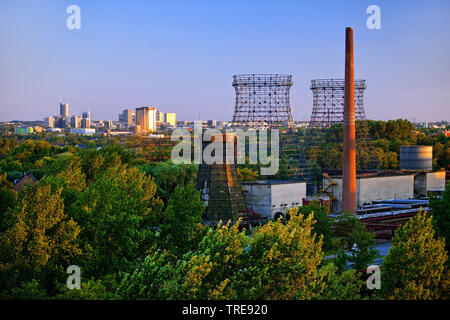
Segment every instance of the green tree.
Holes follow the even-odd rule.
[[[405,225],[397,230],[392,241],[392,246],[388,254],[383,262],[381,278],[382,280],[382,295],[388,299],[418,299],[423,300],[444,298],[448,298],[449,278],[449,273],[445,269],[445,263],[447,259],[447,253],[444,247],[445,243],[443,238],[436,239],[434,231],[432,227],[432,218],[425,213],[419,213],[408,221]]]
[[[449,251],[450,247],[450,183],[448,183],[445,190],[442,195],[442,199],[438,199],[437,197],[432,195],[430,198],[430,206],[432,210],[431,213],[433,217],[433,226],[437,236],[445,238],[446,244],[446,250]]]
[[[15,208],[17,204],[17,194],[14,189],[13,184],[7,180],[7,173],[0,173],[0,232],[4,231],[10,226],[11,215],[9,211]]]
[[[80,229],[76,222],[65,214],[63,201],[61,197],[61,189],[53,190],[50,178],[44,178],[34,186],[25,188],[18,212],[14,214],[14,221],[11,227],[0,235],[0,266],[2,287],[10,288],[19,281],[28,281],[38,274],[46,270],[54,275],[59,265],[69,263],[71,258],[82,253],[76,242]]]
[[[341,271],[345,270],[347,262],[350,262],[352,268],[359,271],[364,270],[372,263],[374,258],[378,255],[378,251],[373,247],[376,242],[373,233],[366,230],[365,226],[362,224],[356,216],[347,212],[344,212],[341,217],[338,218],[335,224],[335,233],[340,239],[340,249],[338,253],[337,265]]]
[[[332,224],[332,219],[330,219],[328,215],[328,211],[326,206],[320,206],[319,201],[314,201],[310,204],[305,206],[298,207],[298,211],[306,217],[313,214],[313,218],[315,222],[313,226],[313,230],[318,236],[323,235],[323,246],[325,250],[331,249],[332,247],[333,233],[331,228]]]
[[[171,161],[165,161],[167,162],[162,162],[155,165],[146,165],[140,166],[141,170],[153,177],[158,188],[158,192],[157,194],[166,204],[170,196],[175,190],[178,185],[183,185],[185,186],[192,182],[195,183],[198,167],[197,165],[179,164],[175,164]]]
[[[257,180],[259,175],[257,171],[253,170],[250,168],[237,168],[237,172],[239,181],[253,181]]]
[[[257,229],[250,239],[249,248],[243,252],[243,264],[240,271],[232,279],[233,287],[236,292],[238,299],[310,299],[317,295],[317,289],[320,285],[317,272],[323,256],[322,247],[322,240],[317,241],[316,236],[312,229],[313,225],[313,214],[306,218],[295,209],[289,209],[290,219],[285,225],[282,221],[272,221]]]
[[[192,182],[185,186],[180,185],[176,187],[174,192],[170,197],[167,206],[162,215],[160,223],[160,237],[164,247],[173,251],[180,255],[195,247],[197,236],[198,225],[202,220],[202,215],[205,209],[203,202],[200,198],[200,192],[196,190]]]
[[[340,274],[337,267],[333,263],[329,263],[321,268],[318,276],[323,282],[320,293],[314,298],[320,300],[358,300],[362,298],[360,292],[365,282],[359,279],[357,273],[353,270],[346,270]]]
[[[158,250],[146,257],[143,263],[137,267],[133,273],[125,273],[118,289],[118,294],[125,299],[229,299],[235,296],[230,278],[242,268],[241,256],[248,240],[244,233],[239,231],[239,221],[232,226],[219,224],[216,228],[209,228],[196,250],[188,252],[178,259],[166,250]]]
[[[97,179],[84,189],[78,200],[70,209],[71,215],[81,227],[80,241],[83,248],[84,254],[78,263],[84,269],[88,276],[102,277],[103,275],[116,272],[132,266],[136,258],[143,255],[148,248],[148,240],[152,233],[151,226],[151,218],[161,207],[161,201],[155,196],[156,186],[151,178],[146,176],[136,168],[130,168],[126,165],[117,165],[108,169]]]

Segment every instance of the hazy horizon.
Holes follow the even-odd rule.
[[[202,120],[231,120],[234,111],[235,93],[231,84],[233,74],[260,73],[280,73],[294,75],[290,96],[295,120],[309,120],[312,108],[312,93],[309,87],[312,79],[344,77],[344,42],[346,26],[354,26],[355,48],[355,78],[366,80],[364,103],[367,118],[376,120],[403,119],[422,121],[450,120],[450,19],[450,2],[444,0],[424,2],[396,1],[273,1],[129,1],[125,3],[80,0],[31,2],[20,0],[0,2],[0,42],[0,121],[25,120],[39,120],[59,113],[59,98],[69,104],[70,115],[90,111],[94,120],[116,120],[123,109],[145,106],[153,106],[165,112],[176,112],[178,120],[196,120],[200,114]],[[81,8],[81,30],[69,30],[66,26],[66,8],[73,3]],[[381,8],[381,30],[368,30],[366,8],[373,3]]]

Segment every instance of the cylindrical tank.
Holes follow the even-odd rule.
[[[433,156],[433,146],[400,146],[400,169],[413,170],[432,170]]]

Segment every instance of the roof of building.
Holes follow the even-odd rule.
[[[245,181],[241,182],[241,184],[250,185],[256,185],[254,184],[263,185],[268,185],[287,184],[291,184],[306,183],[305,181],[291,180],[259,180],[255,181]]]
[[[15,184],[15,191],[17,192],[21,191],[24,186],[28,184],[31,185],[33,185],[39,180],[31,174],[29,173],[25,173],[23,177]]]

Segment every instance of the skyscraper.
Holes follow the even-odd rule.
[[[131,109],[126,109],[120,114],[119,115],[119,122],[128,125],[126,126],[131,126],[133,121],[133,113]]]
[[[49,128],[53,128],[55,125],[55,118],[53,117],[46,117],[44,120],[44,122],[45,126]]]
[[[66,103],[60,102],[60,114],[61,116],[66,118],[66,120],[69,116],[69,105]]]
[[[139,108],[136,108],[136,133],[141,134],[145,134],[156,131],[156,112],[155,108],[143,107]]]
[[[156,115],[156,125],[158,126],[165,121],[164,120],[165,113],[159,110],[156,110],[155,117]]]
[[[91,122],[91,116],[90,112],[83,112],[82,114],[81,127],[84,128],[90,128]]]
[[[70,127],[73,128],[81,128],[81,117],[77,116],[78,115],[73,115],[70,119]]]

